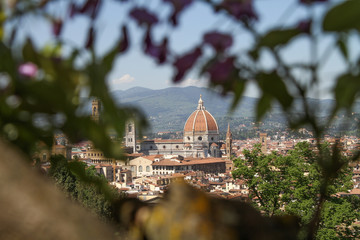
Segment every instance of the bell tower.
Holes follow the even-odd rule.
[[[96,98],[92,100],[92,113],[91,117],[93,121],[99,122],[100,120],[101,107],[101,103],[99,99],[97,98]]]
[[[230,126],[228,122],[228,127],[226,135],[226,153],[227,157],[230,161],[231,158],[232,150],[232,134],[230,130]]]
[[[266,154],[267,152],[267,133],[260,133],[260,137],[261,149],[262,153]]]
[[[133,120],[131,120],[127,122],[125,126],[126,130],[125,128],[126,135],[125,133],[125,146],[127,147],[131,147],[133,149],[133,153],[137,152],[136,151],[136,131],[135,124]]]

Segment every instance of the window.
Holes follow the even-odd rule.
[[[96,107],[94,107],[93,110],[93,114],[95,117],[96,113]]]
[[[164,144],[163,149],[166,149],[166,146]]]
[[[128,126],[128,132],[132,132],[132,127],[130,123]]]
[[[198,140],[201,141],[202,139],[201,135],[200,137],[199,135]]]
[[[150,146],[151,151],[153,148],[153,146]]]
[[[150,167],[148,166],[146,166],[146,172],[150,172]]]
[[[211,138],[212,142],[214,139],[212,136]]]
[[[176,145],[176,149],[180,148],[178,147],[180,146]]]
[[[143,170],[143,168],[140,164],[139,168],[139,172],[142,172]]]
[[[42,159],[43,157],[43,161],[46,161],[47,156],[46,153],[44,153]]]

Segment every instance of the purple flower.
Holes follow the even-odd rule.
[[[155,45],[152,41],[149,29],[146,34],[146,36],[144,40],[144,52],[148,55],[155,58],[159,64],[161,64],[165,62],[167,57],[168,49],[167,50],[168,39],[166,38],[165,37],[160,45]]]
[[[95,31],[93,27],[94,26],[91,26],[88,32],[87,40],[85,46],[86,49],[89,49],[93,47],[95,36]]]
[[[93,19],[95,19],[99,11],[102,1],[100,0],[88,0],[81,6],[79,6],[74,3],[73,2],[70,6],[69,14],[71,18],[77,14],[86,14],[92,18]]]
[[[99,0],[87,0],[84,4],[82,8],[78,9],[80,13],[84,13],[89,15],[92,19],[95,19],[99,11],[100,5],[103,2]]]
[[[229,57],[224,60],[216,62],[210,66],[207,70],[207,71],[210,75],[210,80],[214,83],[223,83],[227,81],[233,71],[234,67],[234,57]]]
[[[297,28],[300,31],[304,33],[310,34],[308,33],[310,33],[312,21],[309,19],[305,20],[303,20],[298,23]]]
[[[64,22],[60,19],[57,19],[52,22],[52,27],[53,33],[57,38],[60,34],[62,29],[63,23]]]
[[[302,4],[310,4],[318,2],[326,2],[329,0],[300,0],[298,1]]]
[[[158,17],[153,14],[149,12],[144,8],[135,8],[131,10],[130,15],[131,17],[137,21],[138,25],[146,25],[150,27],[152,25],[157,23],[158,21]]]
[[[237,19],[243,21],[256,20],[259,18],[258,17],[253,8],[253,4],[252,0],[245,0],[241,1],[237,0],[225,0],[218,6],[221,8],[225,9],[226,11]]]
[[[224,50],[232,45],[233,41],[231,36],[227,34],[223,34],[218,32],[212,32],[205,34],[203,38],[204,39],[204,43],[206,43],[212,46],[215,50],[219,52]]]
[[[122,37],[120,41],[119,40],[119,44],[118,51],[121,52],[119,53],[124,52],[128,49],[129,45],[129,43],[127,27],[124,25],[122,28]]]
[[[173,80],[174,82],[178,82],[182,79],[186,72],[187,71],[194,65],[197,60],[202,54],[201,48],[198,47],[193,50],[193,51],[186,54],[176,59],[173,65],[177,70],[177,72]]]
[[[177,24],[177,20],[178,16],[180,13],[182,11],[191,4],[192,4],[193,0],[164,0],[162,1],[170,3],[173,7],[173,11],[171,15],[170,19],[174,26],[178,25]]]
[[[24,63],[19,66],[18,69],[19,74],[25,77],[29,77],[32,78],[36,76],[38,69],[38,68],[35,64],[31,62],[26,62],[28,63]]]

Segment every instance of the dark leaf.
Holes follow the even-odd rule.
[[[323,23],[323,29],[326,31],[345,31],[353,29],[360,31],[360,22],[359,13],[360,5],[360,1],[344,1],[337,5],[327,12],[324,18]]]
[[[242,98],[242,95],[245,89],[245,81],[246,80],[238,78],[237,81],[234,82],[233,90],[234,94],[233,100],[231,106],[230,111],[235,111],[235,110],[239,103]]]
[[[37,65],[40,65],[39,58],[38,54],[31,40],[29,39],[28,38],[23,48],[23,59],[26,61],[32,62]]]
[[[257,106],[256,113],[256,117],[257,121],[261,120],[264,116],[268,110],[270,110],[272,103],[273,98],[269,95],[265,93],[263,93],[263,94],[259,100]]]
[[[338,39],[337,44],[338,48],[339,46],[340,51],[347,62],[349,59],[347,44],[347,36],[343,35]]]
[[[268,73],[263,73],[261,74],[257,77],[258,83],[263,92],[269,95],[270,95],[278,101],[285,110],[289,108],[292,104],[293,98],[289,93],[284,82],[283,81],[278,75],[275,71],[274,72],[267,74]]]
[[[274,47],[286,44],[292,39],[297,36],[300,32],[298,29],[289,29],[281,30],[283,29],[279,30],[273,30],[269,32],[260,39],[258,45],[261,46],[265,46],[270,48],[274,48]]]
[[[334,90],[337,105],[336,109],[345,108],[350,108],[354,102],[357,95],[360,90],[360,78],[359,76],[355,76],[348,74],[346,74],[341,76],[337,79],[337,83]]]

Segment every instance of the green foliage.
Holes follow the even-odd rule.
[[[319,202],[319,192],[322,192],[324,187],[324,173],[323,169],[319,164],[319,155],[315,153],[307,142],[301,142],[296,145],[294,149],[290,151],[285,155],[281,155],[275,152],[268,155],[262,154],[260,145],[255,146],[252,151],[244,150],[244,159],[237,159],[234,161],[236,168],[233,173],[234,178],[244,179],[249,189],[249,198],[253,200],[253,205],[266,215],[270,216],[275,215],[291,214],[300,217],[305,232],[306,226],[310,224]],[[340,170],[339,168],[336,176],[328,177],[327,181],[325,194],[326,200],[321,212],[320,228],[317,237],[322,240],[336,232],[346,234],[338,230],[337,227],[342,224],[348,228],[360,215],[359,209],[347,199],[333,197],[333,194],[346,191],[352,188],[351,173],[349,167],[343,166]],[[323,145],[321,148],[324,159],[329,159],[330,149],[327,145]]]
[[[106,179],[102,176],[97,174],[94,167],[86,167],[86,164],[79,162],[69,162],[61,155],[56,155],[51,157],[50,161],[51,163],[51,167],[48,174],[54,179],[56,184],[72,199],[79,202],[82,205],[106,221],[114,220],[114,216],[117,214],[113,202],[125,197],[119,194],[115,189],[109,187]]]

